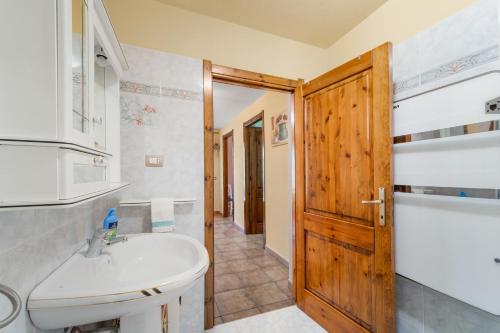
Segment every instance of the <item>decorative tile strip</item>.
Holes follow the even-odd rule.
[[[425,72],[421,74],[421,84],[425,84],[435,80],[442,79],[473,68],[481,65],[495,61],[499,59],[499,47],[500,46],[497,45],[487,48],[473,54],[460,58],[429,71]]]
[[[73,72],[72,75],[72,79],[73,85],[78,86],[80,85],[82,81],[81,78],[81,73],[79,72]]]
[[[140,94],[163,97],[168,97],[181,99],[194,101],[195,100],[201,100],[202,94],[198,92],[187,90],[171,88],[157,86],[128,81],[120,81],[120,90],[124,92]]]
[[[419,86],[420,84],[420,79],[419,74],[415,76],[410,78],[402,81],[395,82],[393,86],[394,88],[394,93],[396,94],[406,90],[415,88]]]

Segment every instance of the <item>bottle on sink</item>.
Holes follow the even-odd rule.
[[[103,221],[103,229],[106,233],[105,238],[105,240],[110,241],[114,240],[115,239],[117,234],[118,218],[116,214],[116,209],[111,207],[108,211],[107,215]]]

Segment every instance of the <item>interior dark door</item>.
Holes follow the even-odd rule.
[[[262,127],[246,127],[245,131],[246,139],[246,194],[246,232],[250,234],[260,234],[264,232],[264,173],[263,134]]]
[[[227,217],[231,216],[234,222],[234,158],[233,131],[223,136],[223,142],[223,192],[224,190],[223,197],[223,216]]]

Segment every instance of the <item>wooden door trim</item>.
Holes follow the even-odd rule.
[[[344,64],[332,70],[327,72],[316,78],[308,82],[303,85],[303,96],[306,96],[315,92],[323,88],[331,85],[337,82],[341,81],[358,73],[365,71],[373,66],[373,51],[370,51],[363,54],[356,58],[351,60]]]
[[[297,87],[298,81],[271,75],[263,74],[245,70],[214,64],[212,67],[212,75],[215,82],[227,83],[232,84],[255,88],[255,87],[259,87],[267,89],[279,90],[291,92]]]
[[[257,88],[281,91],[294,93],[295,89],[302,80],[295,80],[264,74],[218,65],[213,65],[211,61],[207,60],[203,60],[203,101],[204,123],[204,196],[205,200],[204,205],[204,234],[205,246],[209,255],[209,268],[205,276],[204,324],[206,330],[214,327],[214,224],[213,217],[214,213],[213,200],[213,178],[214,174],[213,161],[213,82],[217,82],[245,86],[253,88]],[[295,221],[292,217],[292,235],[295,235]],[[292,258],[291,263],[295,272],[295,258]],[[292,241],[292,253],[295,253],[294,244]],[[296,283],[292,288],[293,293],[295,294]],[[294,122],[290,121],[292,132]],[[292,145],[292,159],[295,150]],[[294,144],[292,139],[289,144]],[[293,200],[291,206],[295,206]]]
[[[234,153],[234,142],[233,129],[227,133],[223,135],[222,139],[223,159],[223,216],[225,217],[229,216],[228,207],[228,202],[229,200],[227,191],[229,170],[228,167],[228,155],[226,145],[226,141],[229,137],[233,137],[233,155]],[[234,187],[233,189],[233,206],[234,204]],[[233,177],[234,175],[234,163],[233,165]],[[234,213],[233,215],[233,224],[234,222]],[[234,155],[233,157],[233,164],[234,162]],[[233,181],[234,183],[234,178]]]
[[[204,302],[205,316],[205,328],[211,328],[214,324],[214,178],[213,135],[213,90],[212,63],[204,59],[203,64],[203,106],[204,110],[203,114],[204,122],[204,230],[205,246],[209,255],[209,267],[205,276],[205,298]]]
[[[264,110],[263,110],[243,123],[243,130],[245,158],[245,194],[244,217],[244,230],[247,235],[251,227],[250,226],[249,216],[250,212],[250,206],[247,204],[250,202],[249,179],[249,167],[248,158],[247,154],[249,150],[249,143],[247,139],[248,127],[260,120],[262,121],[262,134],[263,156],[263,160],[265,161],[265,137]],[[263,202],[263,210],[264,240],[264,244],[265,242],[265,199]],[[264,196],[265,194],[265,162],[262,167],[264,175],[263,174],[264,190]]]
[[[305,290],[305,259],[304,230],[305,184],[304,123],[304,97],[314,93],[322,89],[371,68],[373,77],[377,79],[377,84],[373,85],[372,100],[372,106],[374,110],[388,110],[382,113],[384,119],[378,118],[373,129],[374,139],[378,144],[377,150],[383,152],[374,158],[374,188],[382,187],[386,189],[386,216],[387,225],[383,227],[376,222],[373,227],[376,231],[373,245],[377,254],[374,260],[374,275],[375,290],[373,295],[376,323],[373,331],[388,333],[395,332],[394,299],[395,272],[394,265],[392,217],[392,141],[390,136],[392,123],[391,116],[392,112],[391,61],[390,56],[392,44],[386,43],[305,84],[299,84],[295,91],[295,126],[294,130],[295,140],[295,241],[295,263],[296,269],[294,279],[297,293],[296,298],[298,307],[304,310],[310,310],[317,321],[321,323],[330,330],[334,331],[365,332],[363,328],[344,330],[338,327],[334,328],[331,323],[327,323],[325,319],[325,313],[338,312],[331,315],[344,315],[338,310],[329,308],[325,302],[316,302],[313,306],[311,298],[313,294]]]

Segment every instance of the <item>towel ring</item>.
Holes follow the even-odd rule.
[[[9,299],[12,304],[13,309],[11,313],[4,319],[0,321],[0,329],[4,328],[5,327],[15,320],[19,314],[22,306],[22,301],[18,294],[12,289],[8,287],[1,284],[0,285],[0,293],[4,295]]]

